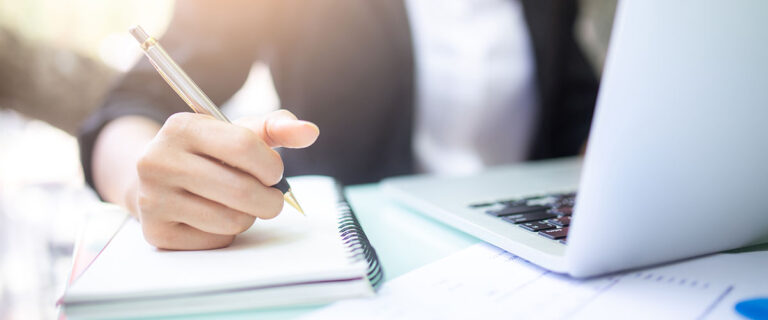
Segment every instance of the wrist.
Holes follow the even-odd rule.
[[[130,180],[130,181],[126,189],[121,205],[129,211],[133,216],[137,218],[139,217],[138,194],[139,187],[138,178],[134,178]]]

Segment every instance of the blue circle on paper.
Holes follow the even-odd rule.
[[[756,298],[758,299],[753,299],[741,301],[735,305],[735,310],[740,314],[750,319],[768,319],[768,298]]]

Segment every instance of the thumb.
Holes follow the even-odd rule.
[[[246,117],[235,121],[236,124],[250,129],[271,147],[304,148],[314,143],[319,135],[319,128],[313,123],[297,119],[297,117],[287,110],[281,109],[259,117]]]

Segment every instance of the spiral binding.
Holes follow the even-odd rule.
[[[345,245],[350,249],[351,257],[355,261],[366,260],[368,265],[367,276],[372,286],[376,289],[381,285],[384,277],[384,273],[375,250],[365,234],[356,216],[349,205],[340,187],[339,188],[340,199],[337,204],[337,208],[339,213],[338,224],[338,228],[340,236]]]

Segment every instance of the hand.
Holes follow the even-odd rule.
[[[189,113],[177,113],[168,119],[137,162],[138,182],[135,188],[135,210],[147,241],[158,248],[180,250],[212,249],[229,245],[236,235],[248,229],[254,222],[256,218],[269,219],[279,214],[283,205],[283,194],[271,186],[279,182],[283,174],[282,160],[273,147],[303,148],[311,145],[318,138],[319,130],[313,123],[298,120],[288,111],[280,110],[260,118],[247,118],[232,125],[207,116]]]

